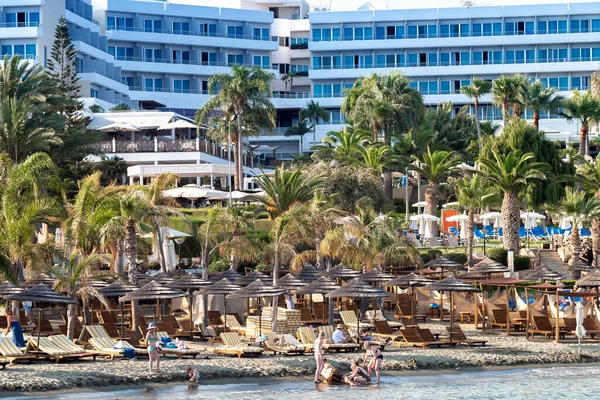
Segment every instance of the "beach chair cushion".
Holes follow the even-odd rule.
[[[318,327],[318,331],[320,335],[321,332],[324,332],[325,336],[325,338],[331,340],[333,335],[334,329],[334,327],[330,325],[326,325],[328,326],[322,326]]]
[[[0,337],[0,354],[2,354],[2,356],[9,357],[17,357],[22,356],[25,354],[8,338],[4,337]]]
[[[110,336],[104,327],[100,325],[89,325],[85,327],[89,334],[92,338],[102,338],[100,337],[110,338]]]
[[[314,345],[316,338],[313,328],[307,327],[302,327],[297,330],[297,335],[301,342],[305,345]]]
[[[51,356],[65,356],[76,353],[66,350],[64,350],[52,343],[48,337],[42,337],[30,339],[30,344],[39,350]]]
[[[49,337],[52,344],[57,347],[64,351],[67,351],[73,354],[78,353],[84,353],[86,349],[74,343],[65,335],[60,334],[58,335],[54,335]]]
[[[340,316],[345,325],[348,326],[356,327],[358,322],[358,319],[354,311],[340,311]],[[360,322],[358,327],[370,329],[374,328],[373,324],[368,323]]]
[[[235,316],[230,314],[225,315],[227,316],[221,315],[221,319],[225,324],[226,322],[227,327],[233,330],[235,330],[243,328],[243,327],[239,322]]]
[[[114,348],[115,344],[115,342],[113,339],[104,337],[101,337],[97,338],[90,338],[89,343],[97,350],[103,352],[110,352],[108,353],[120,352],[120,350]]]

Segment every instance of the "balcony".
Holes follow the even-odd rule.
[[[20,39],[35,38],[43,36],[42,26],[38,23],[11,22],[9,23],[0,23],[0,39],[5,39],[18,38]]]
[[[226,73],[230,72],[230,68],[234,65],[233,63],[213,62],[197,60],[176,60],[165,58],[151,58],[129,57],[117,56],[114,63],[119,66],[124,70],[128,71],[178,74],[191,75],[189,74],[206,75],[212,75],[216,73]],[[237,64],[251,67],[251,64]]]
[[[121,27],[107,26],[106,33],[108,40],[115,40],[127,42],[145,42],[199,46],[231,48],[264,51],[269,52],[278,50],[279,46],[277,42],[266,37],[250,35],[230,35],[223,33],[208,33],[190,30],[182,30],[166,29],[147,31],[143,28],[139,27]]]

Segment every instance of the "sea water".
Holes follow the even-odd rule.
[[[109,392],[88,391],[76,394],[65,394],[42,397],[47,399],[79,400],[83,398],[90,399],[120,399],[124,400],[183,399],[239,400],[336,399],[352,400],[377,399],[434,399],[438,400],[453,399],[459,400],[490,399],[509,399],[513,400],[536,399],[600,399],[600,367],[569,367],[518,369],[499,371],[473,372],[461,372],[446,374],[406,375],[383,375],[381,385],[360,387],[316,385],[309,379],[286,380],[282,379],[247,381],[223,384],[207,382],[199,385],[179,385],[150,389],[133,389]]]

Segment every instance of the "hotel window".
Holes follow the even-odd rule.
[[[122,83],[128,86],[130,90],[134,90],[134,85],[135,87],[134,81],[134,77],[122,77]]]
[[[473,52],[473,65],[479,65],[498,64],[502,64],[502,51],[483,51],[481,52]]]
[[[572,19],[570,22],[570,32],[573,33],[588,33],[590,28],[590,25],[589,20],[585,19]]]
[[[145,81],[145,90],[147,91],[162,92],[163,90],[163,82],[162,78],[146,78]]]
[[[172,63],[179,64],[189,64],[190,62],[190,51],[174,50],[172,50]]]
[[[150,32],[161,33],[162,31],[162,21],[160,20],[144,20],[144,31],[146,32]]]
[[[243,26],[233,26],[229,25],[231,26],[227,26],[227,37],[230,38],[235,38],[239,39],[243,38]]]
[[[472,36],[475,37],[481,37],[482,35],[482,24],[480,23],[476,23],[472,24]]]
[[[212,53],[206,52],[201,52],[201,61],[202,65],[208,65],[215,66],[217,63],[217,53],[213,52]]]
[[[114,30],[133,31],[133,18],[117,17],[107,17],[106,30]]]
[[[493,36],[502,36],[502,23],[493,23]]]
[[[91,88],[90,91],[90,97],[94,98],[98,98],[99,96],[99,91],[95,89]]]
[[[185,22],[173,21],[172,24],[172,30],[173,34],[189,35],[190,33],[190,26],[189,22]]]
[[[39,26],[40,18],[39,12],[18,12],[14,13],[6,13],[5,18],[5,27],[35,27]]]
[[[163,57],[163,53],[162,49],[150,49],[146,48],[145,50],[144,48],[144,61],[149,62],[164,62]]]
[[[270,30],[267,28],[253,28],[253,38],[254,40],[258,40],[269,41],[270,39]],[[288,47],[290,46],[285,46]]]
[[[243,54],[227,54],[227,60],[228,66],[239,65],[243,65],[244,61],[244,57]]]
[[[590,81],[590,76],[575,76],[571,78],[571,90],[575,90],[576,89],[581,90],[585,90],[589,89]]]
[[[199,35],[202,36],[215,37],[217,36],[216,31],[216,24],[199,23]]]
[[[173,79],[173,92],[178,93],[190,93],[191,85],[190,80]]]
[[[83,67],[83,59],[76,57],[76,69],[77,73],[82,73],[84,68]]]
[[[135,48],[131,47],[108,46],[108,53],[112,55],[116,60],[127,61],[133,61],[134,57],[134,49]]]
[[[600,48],[592,48],[592,61],[600,61]]]
[[[600,19],[593,19],[592,22],[592,32],[596,33],[600,32]]]
[[[354,40],[354,28],[344,28],[343,35],[343,40],[348,41]],[[355,29],[360,29],[358,28],[357,28]]]
[[[259,66],[264,69],[270,69],[271,65],[270,64],[270,56],[254,56],[253,58],[254,64],[255,66]]]

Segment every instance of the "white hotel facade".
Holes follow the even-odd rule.
[[[203,1],[91,0],[0,0],[0,48],[3,55],[19,54],[35,62],[44,63],[50,55],[55,25],[60,15],[65,15],[76,47],[81,81],[81,94],[87,105],[95,103],[107,109],[124,101],[137,109],[159,110],[190,118],[208,100],[207,83],[211,74],[228,71],[233,64],[258,65],[275,73],[272,101],[277,109],[277,127],[272,135],[249,139],[247,173],[254,172],[255,163],[273,164],[272,159],[288,159],[298,151],[299,139],[282,135],[288,127],[298,122],[299,111],[311,99],[329,111],[330,121],[317,127],[317,143],[329,131],[343,128],[344,118],[340,111],[345,89],[351,86],[358,77],[401,70],[423,94],[427,105],[432,106],[452,101],[457,109],[471,102],[458,90],[475,76],[493,80],[503,74],[524,73],[568,95],[573,89],[586,90],[591,86],[591,74],[600,68],[600,2],[587,2],[494,6],[414,9],[375,9],[367,4],[358,11],[334,11],[312,10],[303,0],[234,0],[233,8],[220,8],[217,1],[204,6],[188,4]],[[102,145],[107,154],[116,154],[138,167],[131,174],[145,175],[143,166],[202,164],[227,163],[223,152],[190,129],[153,138],[154,145],[136,143],[116,146],[114,140],[143,141],[143,134],[122,135]],[[550,137],[563,141],[578,141],[578,126],[546,112],[540,124]],[[481,112],[482,119],[500,119],[499,111],[491,105],[491,99],[483,98]],[[281,77],[289,71],[300,73],[290,82],[281,81]],[[315,143],[309,133],[304,139],[304,152]],[[165,146],[158,141],[174,141]],[[110,121],[109,115],[98,116]],[[188,174],[198,177],[199,171]]]

